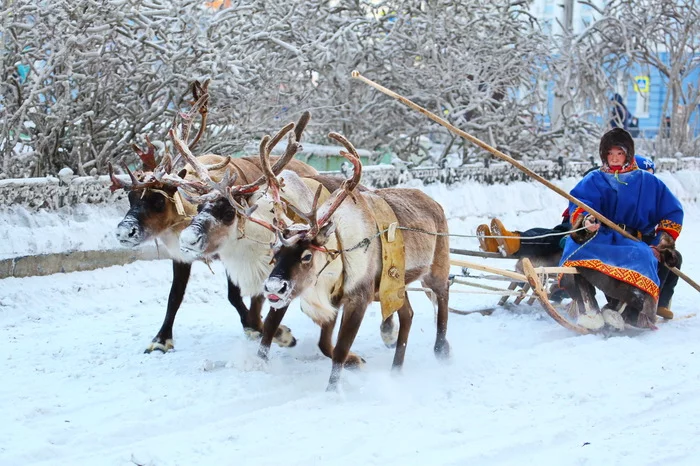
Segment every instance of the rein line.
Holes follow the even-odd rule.
[[[353,246],[348,248],[330,250],[326,248],[315,248],[318,250],[333,255],[353,251],[362,247],[367,251],[372,240],[389,231],[392,227],[389,227],[361,240]],[[433,232],[416,228],[397,226],[396,229],[400,230],[416,232],[434,236],[445,237],[476,238],[482,237],[487,238],[502,238],[504,239],[511,238],[511,236],[484,236],[476,235],[454,234],[438,232]],[[577,229],[559,233],[550,233],[536,236],[528,237],[528,239],[538,239],[556,236],[565,236],[586,229],[586,227],[582,227]]]

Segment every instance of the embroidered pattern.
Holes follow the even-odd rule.
[[[649,278],[635,271],[605,264],[599,260],[594,259],[588,260],[580,260],[566,261],[562,266],[574,267],[578,266],[596,270],[618,280],[634,286],[650,294],[656,300],[658,300],[659,292],[659,287]]]
[[[665,231],[676,240],[682,229],[682,225],[679,224],[670,220],[663,220],[658,224],[657,231],[661,230]]]

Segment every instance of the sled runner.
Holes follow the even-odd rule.
[[[572,267],[557,267],[558,258],[523,258],[517,261],[514,271],[472,262],[461,259],[452,258],[450,264],[462,268],[462,275],[451,276],[450,293],[476,293],[501,295],[496,307],[471,311],[464,311],[452,308],[451,312],[463,315],[478,313],[485,315],[490,315],[499,307],[507,305],[508,301],[513,297],[513,304],[517,305],[524,302],[530,306],[539,301],[546,313],[562,326],[579,334],[589,334],[594,332],[571,321],[569,315],[561,304],[561,300],[552,296],[558,293],[557,277],[561,274],[578,274],[577,270]],[[493,258],[503,258],[498,254],[451,249],[452,254],[466,255]],[[475,280],[488,280],[496,282],[508,282],[507,288],[479,283]],[[475,276],[472,271],[486,272]]]

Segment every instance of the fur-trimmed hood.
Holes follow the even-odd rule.
[[[599,154],[603,165],[607,165],[607,161],[606,157],[609,150],[613,147],[622,147],[627,153],[625,164],[631,164],[634,159],[635,151],[634,141],[629,132],[621,128],[614,128],[602,135],[599,148]]]

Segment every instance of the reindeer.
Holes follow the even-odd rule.
[[[160,240],[165,246],[172,259],[173,279],[169,295],[166,313],[162,326],[145,351],[149,353],[155,350],[166,352],[173,348],[172,329],[177,312],[182,302],[189,278],[194,257],[180,254],[179,235],[196,213],[196,206],[176,195],[181,178],[191,179],[197,175],[191,166],[186,166],[176,178],[170,174],[175,165],[168,155],[157,166],[155,160],[155,148],[147,137],[147,151],[133,145],[143,164],[143,170],[135,174],[125,167],[132,182],[123,182],[115,177],[110,163],[111,190],[125,189],[129,194],[130,209],[118,226],[116,236],[122,245],[135,247],[152,238]],[[257,158],[247,157],[237,159],[211,154],[207,154],[196,158],[212,179],[220,180],[227,171],[236,173],[239,182],[246,183],[263,175]],[[262,297],[251,300],[249,311],[242,298],[239,286],[228,278],[228,299],[238,312],[242,324],[249,334],[262,332],[261,310],[264,301]],[[186,123],[183,127],[182,136],[185,141],[189,138],[189,129],[195,113],[200,113],[202,119],[199,131],[191,142],[185,142],[188,150],[193,148],[203,133],[206,125],[208,94],[208,80],[204,85],[194,84],[193,91],[196,102],[189,113],[181,116]],[[301,162],[293,160],[289,165],[290,169],[306,175],[317,174],[316,170]],[[300,139],[310,114],[304,113],[295,128],[296,140]],[[291,334],[285,335],[281,331],[277,343],[292,347],[296,342]]]
[[[264,176],[248,185],[233,185],[233,180],[225,179],[218,183],[212,180],[206,180],[207,176],[199,161],[193,158],[187,151],[184,145],[177,142],[176,147],[181,148],[181,153],[200,175],[198,179],[206,181],[209,192],[191,199],[199,204],[198,213],[181,233],[180,242],[181,253],[188,256],[215,255],[223,262],[230,277],[240,284],[242,295],[251,295],[255,301],[265,301],[262,293],[263,283],[272,269],[271,260],[271,245],[275,240],[275,234],[270,231],[279,203],[274,203],[282,194],[289,203],[300,193],[305,194],[310,191],[304,182],[321,186],[330,192],[336,190],[341,184],[343,178],[323,175],[300,177],[298,171],[285,170],[280,177],[290,180],[284,187],[280,186],[276,178],[280,166],[286,162],[286,157],[278,161],[273,168],[269,166],[269,155],[271,144],[267,135],[261,142],[259,150]],[[333,329],[332,325],[322,333],[319,345],[323,353],[329,356],[332,349],[331,338]],[[275,320],[275,313],[268,313],[264,328],[275,327],[271,334],[277,334],[280,322]],[[183,193],[201,190],[201,186],[186,180],[180,180]],[[271,198],[258,189],[266,179],[275,181],[265,189],[274,193]],[[293,136],[287,147],[291,147],[295,142]],[[254,206],[245,209],[245,204]]]
[[[333,361],[328,387],[329,391],[336,388],[343,367],[357,366],[363,361],[349,352],[369,303],[377,300],[382,268],[382,250],[377,238],[378,231],[372,206],[378,199],[386,201],[394,212],[403,231],[405,248],[405,284],[421,279],[423,286],[431,290],[438,306],[437,329],[434,351],[437,357],[448,357],[449,344],[446,338],[448,306],[449,246],[448,237],[428,234],[432,232],[448,233],[448,225],[442,207],[419,190],[399,188],[357,192],[362,168],[358,154],[350,142],[337,133],[329,133],[330,137],[346,147],[340,154],[353,163],[354,173],[319,209],[318,205],[320,189],[316,191],[310,211],[303,212],[289,205],[304,222],[285,227],[283,218],[279,217],[274,225],[265,225],[279,236],[273,252],[274,267],[264,283],[264,294],[276,312],[270,312],[266,319],[259,354],[266,357],[275,331],[292,300],[300,296],[302,311],[323,328],[321,333],[329,339],[340,307],[343,311],[337,342],[329,356]],[[413,313],[409,300],[406,296],[398,312],[399,320],[398,338],[392,368],[399,370],[403,364]],[[371,238],[365,248],[352,248]],[[273,186],[278,183],[270,177],[267,184]],[[383,331],[388,324],[387,320],[382,325]]]

